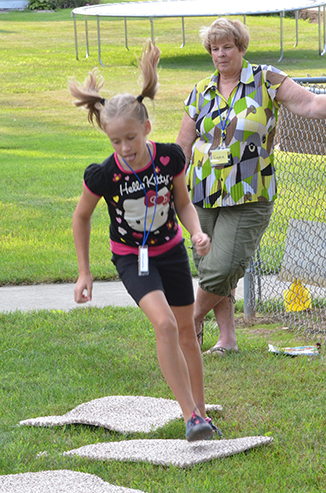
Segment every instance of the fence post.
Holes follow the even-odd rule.
[[[252,256],[250,260],[249,266],[246,271],[244,278],[244,321],[248,321],[252,320],[255,316],[255,276],[254,261]]]

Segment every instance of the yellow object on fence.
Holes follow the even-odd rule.
[[[298,311],[302,311],[311,308],[311,296],[310,292],[308,288],[304,288],[300,280],[295,280],[291,285],[289,289],[284,291],[284,296],[285,310],[288,312],[293,311],[297,312]]]

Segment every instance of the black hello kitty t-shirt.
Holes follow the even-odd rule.
[[[143,244],[145,220],[146,215],[145,237],[150,229],[146,242],[150,256],[160,255],[171,249],[182,240],[182,231],[177,221],[173,200],[173,179],[184,171],[185,163],[185,157],[181,148],[175,144],[152,143],[153,147],[153,160],[155,168],[155,174],[151,160],[144,168],[137,170],[137,176],[131,171],[124,170],[121,166],[115,153],[110,156],[101,164],[92,164],[85,169],[84,178],[85,186],[95,195],[103,197],[107,204],[110,217],[110,229],[111,251],[116,254],[123,255],[133,253],[138,254],[138,247]],[[147,194],[148,205],[146,214],[146,201],[144,187]],[[156,180],[157,182],[157,201],[156,198]]]

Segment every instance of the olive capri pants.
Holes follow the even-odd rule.
[[[211,238],[211,249],[207,256],[199,257],[193,247],[193,258],[198,274],[200,287],[206,291],[224,297],[230,295],[231,290],[235,289],[240,278],[244,277],[251,258],[259,244],[263,234],[267,227],[273,211],[273,202],[264,203],[256,202],[234,206],[205,209],[195,205],[203,231]]]

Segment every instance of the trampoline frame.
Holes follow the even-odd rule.
[[[180,48],[185,47],[186,39],[184,21],[184,17],[214,17],[242,15],[244,19],[244,25],[246,22],[246,15],[261,15],[273,13],[279,13],[280,17],[280,57],[278,63],[282,60],[284,55],[283,36],[283,19],[287,11],[294,11],[296,23],[296,40],[294,46],[295,48],[299,42],[299,32],[298,23],[300,10],[312,8],[311,4],[306,7],[283,9],[285,10],[266,10],[251,12],[218,13],[207,14],[207,12],[203,14],[185,14],[181,15],[177,14],[172,14],[146,15],[141,13],[123,14],[117,14],[103,13],[101,15],[94,13],[94,8],[104,7],[112,8],[116,6],[126,5],[127,8],[131,3],[124,3],[120,4],[107,4],[75,8],[72,12],[74,24],[75,56],[79,61],[78,50],[77,27],[76,15],[84,15],[85,24],[86,58],[90,57],[89,56],[88,17],[95,16],[97,21],[97,31],[98,59],[101,66],[106,67],[102,60],[101,49],[101,37],[100,18],[105,17],[116,18],[114,17],[124,18],[125,49],[129,50],[128,41],[128,33],[127,18],[148,18],[151,25],[151,38],[153,42],[155,37],[154,28],[154,19],[171,18],[181,18],[182,36],[182,43]],[[316,2],[315,4],[318,9],[318,27],[319,55],[322,56],[326,53],[326,21],[325,10],[326,2]],[[172,2],[168,0],[164,0],[159,2],[152,1],[146,2],[131,2],[134,8],[145,3],[148,6],[156,3],[163,4],[171,4]],[[322,23],[321,9],[323,9],[323,21]],[[183,0],[182,3],[187,4],[188,0]],[[195,0],[189,0],[191,3]]]

